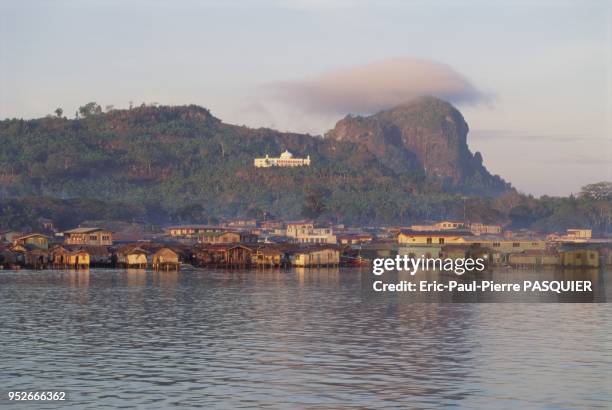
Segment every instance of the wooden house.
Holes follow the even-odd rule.
[[[89,254],[90,260],[90,266],[104,267],[108,267],[113,266],[113,254],[108,246],[82,245],[84,246],[64,246],[69,249],[74,250],[80,249],[85,251]]]
[[[0,268],[13,268],[19,265],[21,255],[12,249],[4,246],[0,246]]]
[[[48,250],[41,249],[37,248],[33,248],[27,250],[24,255],[24,265],[29,268],[34,269],[44,269],[48,267],[49,261],[49,255]]]
[[[244,243],[257,243],[258,236],[247,232],[227,231],[225,232],[208,232],[201,234],[198,238],[198,243],[211,244],[221,244]]]
[[[52,250],[51,255],[52,264],[54,268],[88,268],[90,265],[90,257],[88,252],[82,249],[69,249],[59,246]]]
[[[285,264],[285,252],[281,248],[272,246],[265,246],[255,249],[252,253],[252,265],[259,267],[279,267]]]
[[[37,233],[33,233],[25,235],[19,236],[13,239],[13,245],[22,245],[29,249],[37,249],[48,250],[49,244],[49,237],[45,235]]]
[[[283,222],[279,220],[268,220],[266,221],[262,221],[260,224],[261,229],[268,230],[281,229],[283,226]]]
[[[52,220],[47,218],[41,217],[37,219],[38,224],[45,230],[51,232],[55,232],[55,227]]]
[[[229,228],[250,229],[256,228],[257,227],[257,223],[256,219],[252,218],[246,218],[244,219],[234,219],[227,222],[226,225]]]
[[[452,230],[442,231],[425,231],[403,230],[398,233],[397,238],[398,243],[404,245],[434,245],[457,244],[463,244],[468,242],[468,240],[474,235],[469,231]]]
[[[292,264],[297,267],[309,267],[332,266],[339,266],[340,262],[340,252],[337,248],[331,247],[312,247],[310,248],[304,248],[296,250],[291,259]]]
[[[550,251],[533,251],[527,251],[520,253],[508,254],[508,265],[515,267],[525,267],[540,266],[544,267],[549,266],[561,266],[561,257],[558,253]]]
[[[502,230],[502,225],[490,225],[482,223],[472,223],[468,225],[470,230],[474,235],[480,236],[478,235],[497,235],[501,234]]]
[[[223,228],[218,226],[208,225],[180,225],[178,226],[172,226],[167,228],[166,231],[169,236],[175,238],[195,238],[203,234],[208,233],[219,232],[223,232],[226,230]]]
[[[547,247],[546,241],[541,239],[525,238],[521,239],[517,238],[510,240],[493,237],[494,238],[486,238],[482,239],[476,238],[470,241],[471,245],[485,247],[489,248],[496,253],[504,254],[521,253],[528,251],[545,251]]]
[[[24,235],[24,233],[22,232],[10,230],[1,230],[0,233],[0,242],[13,243],[15,239]]]
[[[116,254],[117,258],[117,264],[122,267],[127,268],[136,268],[143,269],[147,267],[148,262],[147,258],[148,252],[141,248],[137,247],[128,246],[117,250]]]
[[[599,263],[599,253],[596,249],[582,248],[576,248],[574,249],[567,249],[561,251],[561,255],[562,265],[568,267],[581,267],[598,268],[600,264]]]
[[[196,266],[219,267],[247,267],[251,265],[252,261],[252,249],[243,245],[223,244],[212,244],[210,245],[200,245],[195,247],[192,251],[192,261]]]
[[[152,259],[152,265],[153,269],[158,270],[179,270],[180,266],[179,254],[173,250],[167,247],[162,247],[153,254]]]
[[[90,228],[82,227],[84,228],[77,228],[70,230],[64,232],[64,243],[67,245],[82,245],[105,246],[112,246],[113,242],[112,237],[112,232],[108,230],[94,227]]]
[[[339,244],[343,245],[347,245],[364,244],[372,242],[373,238],[371,234],[361,234],[349,233],[347,234],[337,234],[337,240]]]
[[[303,232],[308,231],[314,229],[314,222],[310,220],[301,220],[299,221],[293,221],[287,222],[286,227],[286,235],[290,237],[296,237],[299,232]]]

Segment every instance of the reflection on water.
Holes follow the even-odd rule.
[[[0,343],[3,347],[0,368],[0,406],[7,404],[7,391],[67,391],[68,399],[62,407],[85,408],[136,406],[143,408],[190,407],[316,407],[424,408],[458,406],[469,408],[607,408],[612,399],[610,377],[612,370],[612,309],[609,304],[458,304],[402,303],[404,296],[373,297],[361,288],[369,279],[357,270],[236,271],[228,272],[201,271],[161,272],[93,269],[89,271],[0,271]],[[582,273],[605,284],[603,273]],[[39,402],[35,408],[57,408],[53,403]],[[502,272],[495,280],[518,273]],[[520,272],[521,278],[536,273]]]
[[[63,272],[62,276],[69,284],[69,286],[74,287],[88,287],[89,283],[90,273],[88,269],[86,270],[70,270]]]
[[[126,270],[125,274],[126,280],[126,286],[146,286],[147,271],[144,269],[135,269],[131,268]]]

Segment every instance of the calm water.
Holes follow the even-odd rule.
[[[240,272],[184,271],[178,274],[131,271],[92,270],[88,272],[30,271],[0,271],[0,408],[58,408],[60,404],[8,402],[7,391],[66,391],[68,400],[60,406],[86,409],[126,407],[163,408],[175,406],[228,408],[249,407],[298,408],[336,408],[340,407],[387,408],[610,408],[612,401],[612,305],[605,303],[480,303],[405,303],[398,295],[373,296],[361,289],[365,279],[357,271],[279,272]]]

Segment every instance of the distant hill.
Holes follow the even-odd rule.
[[[432,217],[431,213],[445,210],[444,202],[456,195],[496,196],[511,189],[500,177],[491,175],[483,166],[480,154],[470,152],[466,142],[468,127],[460,113],[448,103],[429,97],[368,117],[345,117],[324,137],[262,129],[253,129],[224,123],[200,106],[146,106],[104,113],[98,109],[84,110],[81,119],[49,117],[30,120],[11,119],[0,121],[0,198],[46,197],[55,198],[88,198],[142,207],[144,215],[159,215],[163,219],[196,221],[212,216],[267,215],[289,218],[305,215],[347,222],[393,222],[405,218]],[[253,158],[266,155],[276,156],[286,149],[299,157],[310,155],[314,165],[300,168],[254,169]]]

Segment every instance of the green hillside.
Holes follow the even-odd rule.
[[[387,162],[396,149],[387,139],[385,151],[381,153],[361,142],[235,126],[223,123],[207,110],[198,106],[158,107],[145,106],[103,113],[95,103],[81,107],[80,118],[72,120],[56,116],[30,120],[13,119],[0,121],[0,199],[3,212],[0,221],[3,225],[20,226],[32,218],[43,216],[65,225],[77,223],[84,219],[119,219],[160,223],[173,222],[208,222],[216,218],[242,216],[293,218],[305,216],[322,220],[358,224],[388,224],[457,216],[463,213],[466,193],[470,196],[470,205],[488,212],[475,212],[473,218],[488,221],[508,220],[507,212],[492,205],[500,194],[513,192],[501,178],[491,175],[479,164],[472,167],[475,171],[456,173],[462,177],[459,181],[428,174],[413,161],[405,140],[398,148],[407,159],[406,165],[398,168],[398,156]],[[287,149],[299,157],[311,155],[311,167],[255,169],[252,159],[267,154],[276,156]],[[471,155],[460,140],[458,149]]]
[[[139,204],[149,208],[160,207],[172,215],[186,207],[201,207],[203,214],[219,216],[242,215],[263,210],[278,216],[297,217],[303,212],[304,199],[309,192],[324,196],[328,216],[338,219],[392,221],[408,206],[410,196],[421,194],[444,194],[443,181],[428,180],[422,171],[416,170],[399,174],[388,168],[364,147],[357,144],[299,134],[283,133],[268,129],[253,129],[225,124],[199,106],[179,107],[142,107],[105,113],[87,113],[80,119],[72,120],[50,117],[32,120],[7,120],[0,122],[0,133],[3,143],[0,147],[0,194],[3,198],[33,196],[64,198],[82,197]],[[276,155],[287,148],[297,156],[311,155],[313,166],[293,169],[254,169],[253,158],[267,154]]]

